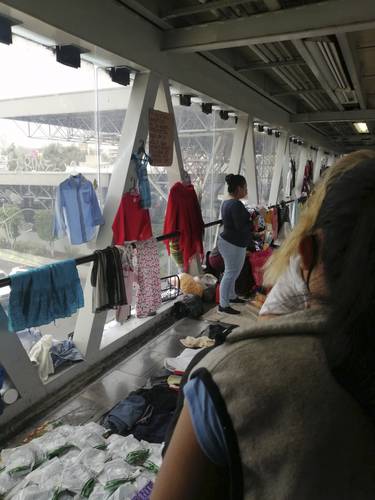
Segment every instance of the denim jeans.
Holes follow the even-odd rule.
[[[218,248],[220,253],[223,258],[225,266],[224,274],[220,284],[220,307],[228,307],[231,300],[236,298],[235,287],[235,283],[241,271],[245,261],[246,253],[246,248],[241,247],[231,244],[219,236],[218,241]]]

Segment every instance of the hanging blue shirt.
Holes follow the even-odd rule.
[[[80,174],[76,176],[71,176],[59,185],[56,190],[55,210],[55,214],[53,230],[53,237],[60,238],[68,234],[71,244],[80,244],[88,242],[94,237],[96,226],[104,224],[104,220],[99,205],[95,191],[91,182]]]
[[[149,161],[149,156],[145,154],[141,155],[133,153],[132,155],[132,159],[135,163],[136,171],[138,179],[138,183],[139,191],[141,198],[141,208],[151,208],[151,191],[148,177],[147,168]]]

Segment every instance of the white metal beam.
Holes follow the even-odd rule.
[[[332,0],[321,3],[312,4],[250,16],[224,22],[220,21],[202,25],[190,26],[186,28],[179,28],[167,31],[164,35],[163,44],[165,50],[185,52],[203,51],[256,44],[275,42],[321,36],[338,33],[358,31],[372,29],[375,25],[375,12],[373,0]]]
[[[241,114],[238,118],[236,129],[234,133],[233,142],[231,153],[230,160],[227,172],[228,173],[238,174],[240,171],[244,150],[245,145],[249,127],[249,116],[246,114]]]
[[[114,166],[103,211],[103,217],[106,222],[100,229],[94,246],[101,249],[111,245],[113,240],[112,225],[123,194],[130,186],[132,177],[137,178],[131,158],[132,152],[138,148],[141,140],[146,141],[148,130],[148,117],[149,109],[153,109],[161,78],[151,73],[137,74],[134,82],[128,108],[123,125],[119,146],[118,156]],[[100,348],[107,312],[92,313],[92,287],[89,279],[87,280],[84,292],[85,307],[79,313],[76,325],[74,338],[77,346],[89,363],[96,356]]]
[[[269,199],[269,205],[273,205],[277,203],[280,184],[281,179],[284,167],[286,163],[286,157],[288,142],[288,134],[284,131],[277,140],[275,163],[273,173],[271,184]]]
[[[357,110],[335,111],[320,112],[306,113],[295,114],[290,116],[290,123],[318,123],[329,122],[374,121],[375,119],[375,109],[366,109],[364,110]]]
[[[254,205],[258,204],[258,193],[257,178],[256,165],[255,146],[254,135],[253,118],[249,116],[249,122],[250,126],[248,128],[244,150],[244,154],[243,158],[244,162],[244,175],[246,179],[247,183],[248,191],[248,199],[249,203]]]
[[[358,101],[360,105],[361,109],[366,109],[365,94],[361,82],[360,78],[359,57],[356,51],[354,41],[350,35],[341,33],[342,34],[337,34],[337,37],[340,47],[344,59],[357,96]]]

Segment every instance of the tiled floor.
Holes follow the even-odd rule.
[[[132,391],[143,386],[149,377],[157,375],[163,370],[164,358],[176,356],[184,349],[179,340],[187,336],[198,336],[210,324],[206,321],[202,321],[185,318],[177,322],[171,327],[140,349],[130,357],[116,366],[108,373],[87,387],[80,393],[46,416],[42,421],[53,421],[57,420],[70,424],[77,425],[92,420],[98,420],[107,411]]]

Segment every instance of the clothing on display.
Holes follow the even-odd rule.
[[[278,213],[278,236],[275,242],[276,245],[280,245],[285,239],[291,231],[291,226],[289,212],[289,206],[285,203],[281,202],[277,207]]]
[[[313,173],[314,165],[312,161],[313,160],[308,160],[305,166],[304,170],[304,174],[302,187],[301,194],[306,194],[304,195],[309,196],[312,190],[313,186]]]
[[[136,302],[136,313],[137,317],[145,317],[156,312],[161,305],[161,292],[160,269],[160,260],[157,242],[155,238],[144,241],[137,241],[135,244],[135,251],[136,265],[135,269],[137,285]]]
[[[119,207],[112,226],[113,234],[113,240],[115,245],[122,245],[126,242],[133,241],[141,241],[150,239],[152,236],[152,230],[150,217],[148,209],[141,208],[141,198],[137,190],[133,190],[123,196]]]
[[[258,288],[263,286],[263,270],[266,263],[272,254],[272,249],[269,247],[266,249],[255,252],[250,252],[249,256],[249,260],[251,265],[252,273],[255,283]]]
[[[131,315],[131,310],[133,302],[133,287],[135,280],[134,266],[133,259],[133,247],[131,244],[127,244],[123,246],[117,246],[121,256],[122,274],[125,290],[127,300],[127,304],[120,306],[116,308],[116,319],[119,323],[123,323],[129,319]]]
[[[41,325],[48,324],[57,319],[71,316],[84,305],[83,293],[75,261],[73,259],[58,262],[15,274],[10,276],[11,284],[11,289],[9,301],[8,322],[8,329],[14,332]]]
[[[94,188],[91,182],[81,174],[70,177],[61,183],[56,190],[55,211],[53,227],[53,237],[60,238],[68,234],[71,244],[78,245],[92,240],[95,234],[96,227],[105,223],[102,214]]]
[[[124,435],[133,434],[137,439],[147,441],[151,443],[162,443],[168,426],[175,410],[178,396],[177,392],[166,385],[156,385],[149,389],[140,389],[129,394],[127,398],[117,404],[103,419],[103,425],[109,428],[114,432]]]
[[[92,299],[92,308],[93,312],[103,311],[127,304],[127,300],[122,270],[121,257],[120,252],[117,247],[108,247],[104,250],[98,250],[94,252],[96,256],[91,274],[91,284],[93,288]]]
[[[292,197],[293,191],[295,187],[296,183],[296,163],[294,159],[290,159],[289,168],[287,176],[286,185],[286,197],[288,198]]]
[[[145,209],[151,207],[151,193],[149,181],[147,171],[147,167],[151,158],[147,154],[143,153],[133,153],[131,157],[135,164],[136,174],[137,172],[138,183],[141,200],[140,202],[141,208]]]
[[[170,249],[169,245],[171,240],[173,241],[177,240],[183,256],[184,267],[184,271],[188,272],[190,259],[196,255],[203,257],[203,245],[202,241],[204,229],[204,224],[200,207],[194,187],[190,184],[186,185],[181,182],[177,182],[172,187],[169,194],[164,224],[164,234],[179,232],[179,237],[165,240],[166,247],[169,255]]]
[[[55,369],[65,364],[69,363],[82,361],[84,359],[80,351],[76,347],[72,340],[64,340],[59,342],[54,341],[51,347],[51,356],[53,364]]]
[[[51,335],[44,335],[31,349],[29,352],[30,361],[38,367],[38,373],[42,381],[45,382],[47,381],[49,375],[54,373],[54,367],[51,354],[52,342],[53,340]]]

